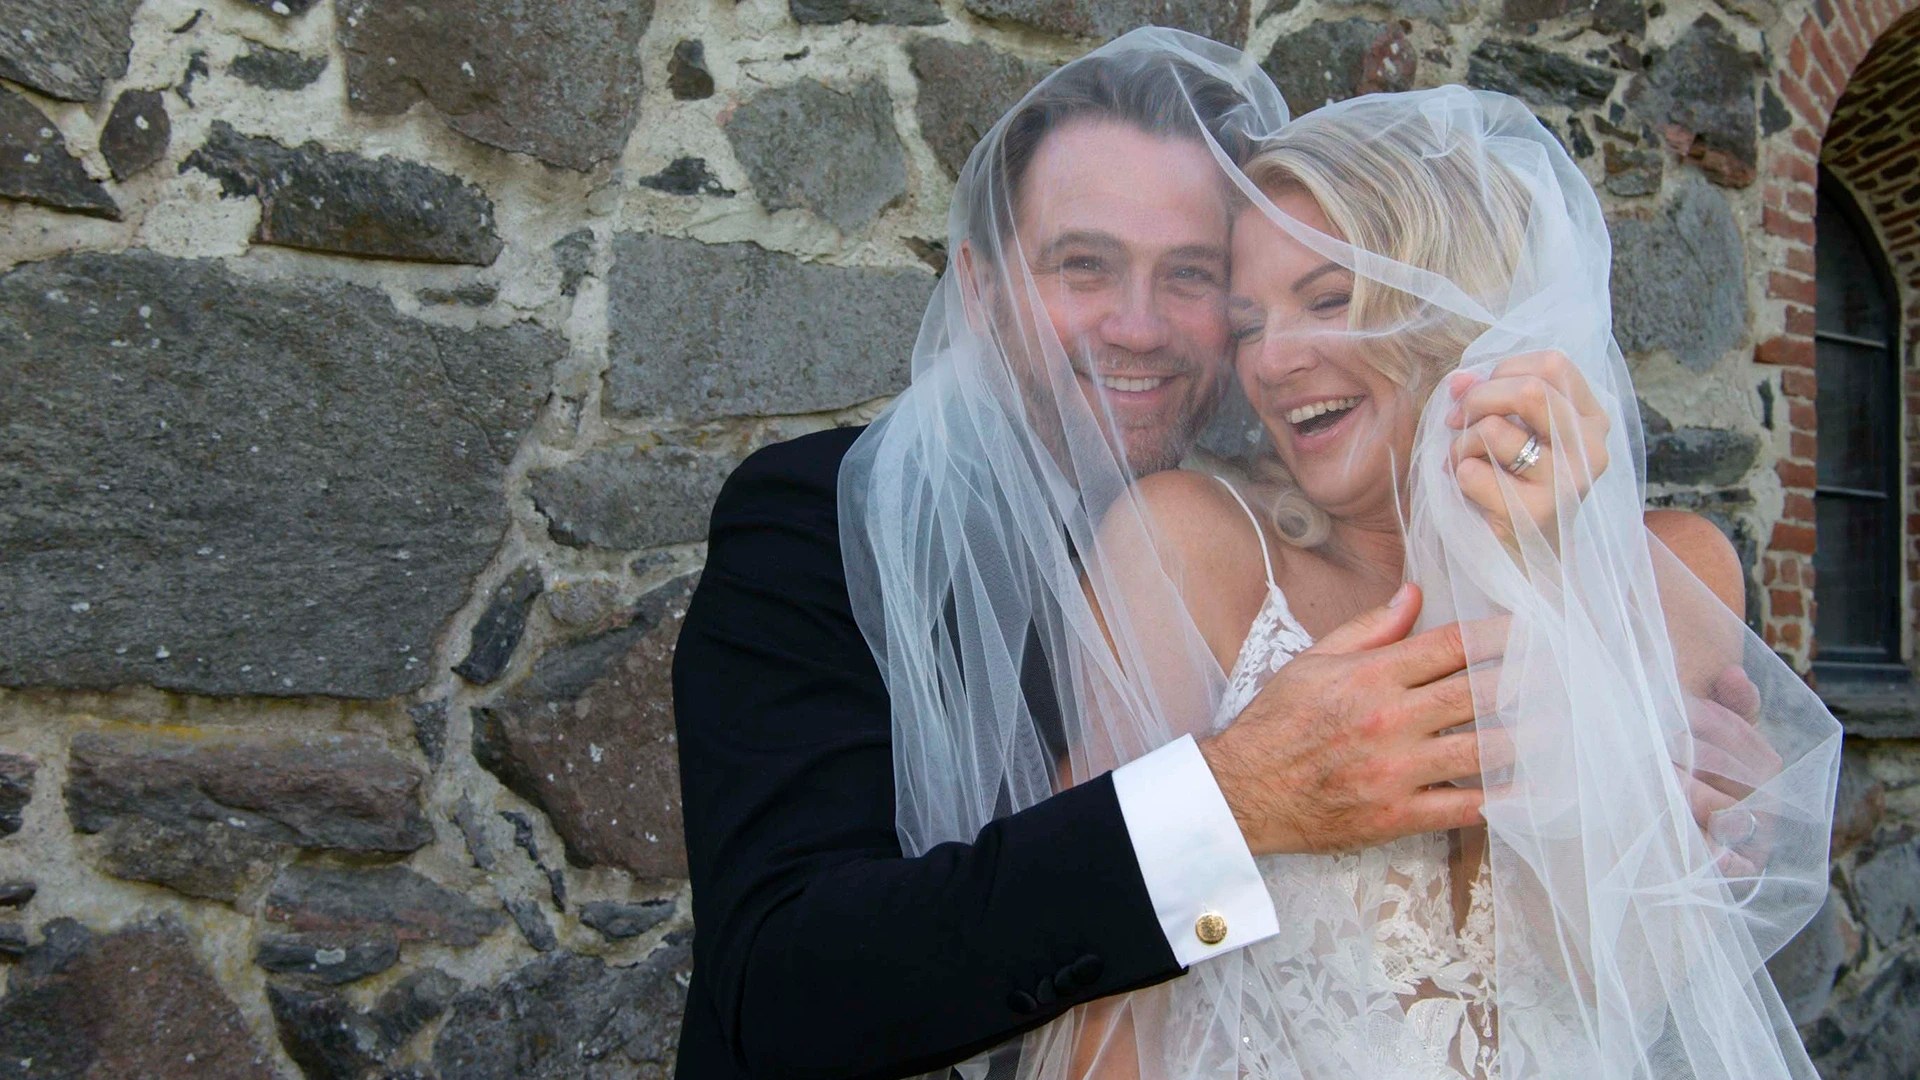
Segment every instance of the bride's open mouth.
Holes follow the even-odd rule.
[[[1309,446],[1325,441],[1332,436],[1365,400],[1365,395],[1327,399],[1303,405],[1287,410],[1283,417],[1294,433],[1296,441]]]

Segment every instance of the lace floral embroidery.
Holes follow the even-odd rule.
[[[1290,956],[1294,963],[1368,966],[1367,983],[1376,991],[1370,1004],[1351,1003],[1320,1020],[1352,1030],[1355,1016],[1369,1016],[1366,1036],[1378,1054],[1407,1075],[1496,1080],[1493,995],[1494,931],[1490,874],[1483,859],[1468,890],[1468,912],[1456,927],[1447,836],[1427,833],[1359,852],[1317,858],[1291,857],[1262,860],[1262,871],[1281,909],[1282,940],[1255,951],[1273,957]],[[1285,664],[1313,644],[1278,587],[1271,585],[1233,668],[1212,729],[1223,729]],[[1314,1016],[1296,1014],[1287,1017],[1245,1018],[1258,1026],[1319,1027]],[[1355,956],[1349,939],[1371,927],[1371,957]],[[1329,1009],[1331,1003],[1303,998],[1290,1003],[1307,1012]],[[1401,1015],[1397,1024],[1387,1003],[1397,1003]]]

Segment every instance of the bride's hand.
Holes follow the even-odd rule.
[[[1456,401],[1446,423],[1457,431],[1449,456],[1462,494],[1481,508],[1504,542],[1512,545],[1522,533],[1516,518],[1522,514],[1557,549],[1556,519],[1564,496],[1572,496],[1566,505],[1577,505],[1608,465],[1607,438],[1611,421],[1576,366],[1560,351],[1543,351],[1519,355],[1500,362],[1487,377],[1460,372],[1448,377],[1447,388]]]

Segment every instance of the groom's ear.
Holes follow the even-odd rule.
[[[984,336],[990,334],[990,309],[985,299],[986,285],[980,277],[975,248],[970,238],[961,241],[955,265],[955,271],[961,292],[963,309],[969,327],[974,333]]]

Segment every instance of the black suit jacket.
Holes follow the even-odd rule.
[[[1085,1001],[1165,980],[1181,973],[1155,917],[1108,774],[987,825],[971,844],[949,843],[916,858],[904,858],[895,833],[889,703],[879,671],[851,612],[838,534],[838,466],[860,429],[839,429],[766,448],[748,459],[728,480],[713,511],[707,565],[678,639],[673,678],[695,926],[694,967],[679,1051],[678,1080],[906,1077],[960,1061]]]

